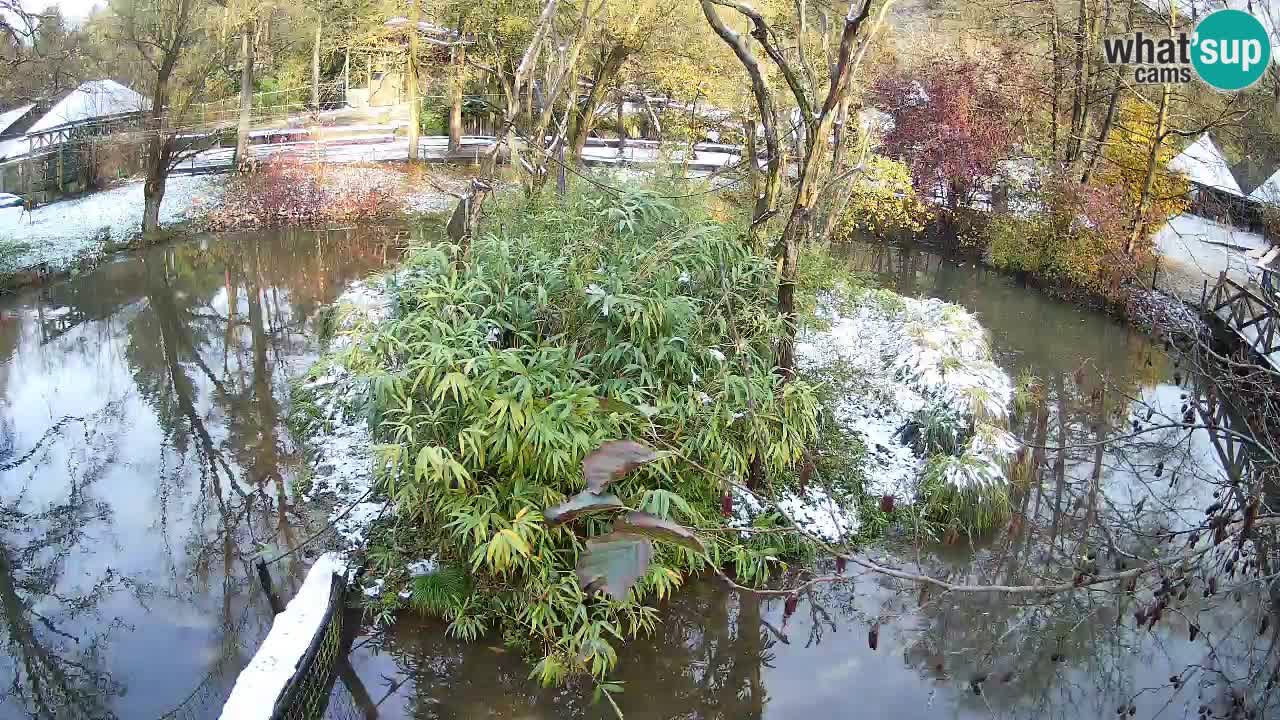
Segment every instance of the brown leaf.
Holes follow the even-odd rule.
[[[644,535],[656,539],[678,544],[701,554],[707,550],[700,538],[692,531],[677,523],[646,512],[633,511],[614,522],[614,531]]]
[[[653,556],[653,545],[648,537],[616,531],[587,540],[585,550],[579,555],[576,572],[579,583],[589,594],[601,589],[615,599],[625,599],[629,590],[647,571]]]
[[[656,459],[659,455],[647,446],[631,440],[614,440],[603,444],[584,458],[583,469],[588,491],[599,494],[612,482],[632,470]]]
[[[548,524],[552,524],[568,521],[582,514],[599,511],[623,509],[625,505],[614,494],[599,494],[583,491],[573,496],[564,502],[546,509],[543,515]]]

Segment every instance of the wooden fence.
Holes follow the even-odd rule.
[[[0,192],[18,195],[37,204],[47,203],[59,197],[89,190],[141,171],[145,165],[145,144],[122,136],[117,138],[94,138],[56,145],[23,156],[0,162]]]
[[[1229,278],[1224,270],[1208,295],[1203,306],[1205,310],[1221,319],[1256,353],[1274,366],[1276,362],[1269,356],[1280,348],[1280,312],[1269,298],[1265,298]]]

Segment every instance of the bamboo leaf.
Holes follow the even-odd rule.
[[[551,524],[568,521],[586,513],[610,510],[624,509],[625,505],[614,494],[598,494],[587,491],[583,491],[573,496],[564,502],[546,509],[543,514],[547,522]]]
[[[649,447],[631,440],[617,440],[604,443],[599,448],[587,455],[583,462],[583,470],[588,490],[594,493],[600,493],[612,482],[632,470],[656,459],[659,455]]]
[[[636,415],[642,414],[640,409],[628,403],[613,398],[601,396],[596,398],[599,409],[607,413],[614,413]]]

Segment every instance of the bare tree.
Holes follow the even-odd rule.
[[[240,58],[241,65],[240,74],[240,100],[236,147],[234,160],[236,167],[242,170],[249,164],[249,133],[251,128],[254,80],[255,45],[257,27],[257,16],[254,8],[250,6],[245,9],[246,16],[242,24]]]
[[[822,197],[830,197],[830,189],[840,181],[847,181],[851,173],[840,172],[836,160],[841,157],[844,148],[832,146],[833,133],[840,140],[845,134],[835,132],[842,125],[849,106],[846,101],[853,78],[874,33],[859,35],[871,11],[871,0],[849,5],[832,60],[826,90],[819,103],[817,89],[806,87],[796,66],[803,63],[803,55],[789,56],[777,33],[754,7],[731,0],[700,0],[703,12],[715,33],[732,48],[750,78],[770,157],[764,195],[758,200],[751,224],[753,231],[777,212],[782,170],[775,101],[760,64],[743,36],[729,29],[717,12],[716,6],[730,8],[751,21],[751,34],[784,77],[800,117],[803,148],[797,169],[798,183],[781,237],[774,248],[782,263],[778,291],[778,308],[787,326],[779,342],[777,367],[785,377],[793,373],[796,324],[795,292],[801,243],[810,236],[817,204]],[[884,1],[874,25],[879,26],[893,0]]]
[[[607,2],[584,2],[580,11],[573,16],[570,34],[556,30],[558,0],[547,0],[518,64],[512,69],[497,61],[493,67],[472,62],[496,78],[502,88],[505,100],[503,122],[488,158],[489,174],[493,173],[504,135],[514,166],[521,171],[522,183],[527,194],[531,196],[541,191],[549,177],[548,171],[557,152],[565,143],[571,112],[562,101],[577,83],[577,60]],[[536,77],[540,69],[543,77]]]
[[[207,7],[202,0],[119,0],[113,6],[121,37],[136,49],[149,71],[151,85],[150,102],[144,125],[147,147],[143,226],[145,234],[159,229],[159,213],[169,172],[186,156],[198,149],[199,143],[188,143],[180,148],[177,136],[183,129],[183,120],[212,69],[213,61],[197,56],[196,50],[205,34],[202,27],[203,13]]]

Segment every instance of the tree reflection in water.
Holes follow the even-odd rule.
[[[319,311],[350,283],[394,258],[394,232],[365,232],[239,234],[156,248],[0,304],[0,548],[0,610],[7,657],[0,659],[0,717],[99,718],[215,717],[236,675],[269,627],[272,611],[253,579],[252,558],[293,548],[307,535],[308,518],[293,499],[304,461],[283,427],[289,379],[302,373],[320,352]],[[305,574],[306,553],[296,553],[271,569],[286,599]],[[60,416],[84,418],[56,427]]]

